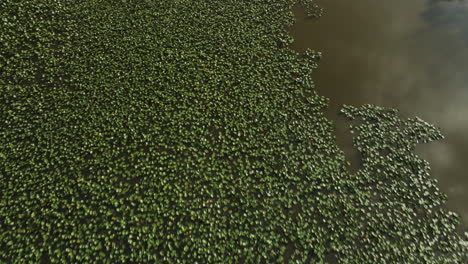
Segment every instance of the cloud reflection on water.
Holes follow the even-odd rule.
[[[295,40],[293,48],[301,52],[310,47],[323,52],[323,58],[318,69],[313,75],[319,93],[330,98],[329,118],[338,119],[336,113],[342,104],[360,105],[368,103],[397,108],[406,117],[418,116],[440,127],[446,137],[443,141],[418,146],[417,152],[431,164],[431,174],[438,178],[442,190],[449,195],[448,207],[462,215],[464,223],[468,225],[468,135],[468,65],[468,1],[421,0],[405,1],[401,0],[389,1],[357,0],[330,0],[317,2],[325,8],[324,16],[318,20],[308,19],[300,19],[290,31]],[[349,139],[346,145],[341,138],[349,137],[343,128],[337,128],[338,144],[347,152],[351,148]],[[337,126],[344,126],[343,122],[338,122]],[[303,15],[300,11],[296,10],[296,14]]]

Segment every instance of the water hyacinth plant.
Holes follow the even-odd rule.
[[[345,116],[363,121],[356,128],[355,144],[363,156],[363,167],[356,175],[348,172],[344,155],[335,143],[332,122],[323,116],[329,100],[316,93],[310,75],[321,55],[313,50],[301,55],[287,47],[292,40],[283,27],[295,23],[290,9],[299,2],[308,6],[311,16],[316,10],[310,0],[179,0],[165,1],[139,0],[83,1],[61,0],[30,1],[2,0],[0,7],[0,263],[400,263],[467,263],[467,245],[456,231],[458,216],[441,208],[445,198],[429,175],[427,163],[413,154],[415,143],[442,138],[438,130],[419,119],[401,120],[395,111],[374,106],[344,107]]]

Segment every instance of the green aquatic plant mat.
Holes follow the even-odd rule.
[[[357,145],[366,163],[357,174],[348,173],[344,156],[335,143],[332,122],[323,117],[327,99],[315,93],[310,74],[316,67],[320,54],[312,51],[302,56],[287,47],[293,41],[284,28],[295,23],[290,9],[297,1],[275,0],[179,0],[165,1],[147,0],[41,1],[1,0],[0,5],[0,263],[334,263],[466,263],[466,245],[456,231],[458,216],[439,207],[445,199],[427,173],[427,165],[411,152],[416,141],[441,138],[434,128],[419,120],[400,121],[394,112],[375,108],[345,108],[348,117],[362,117],[366,126],[358,128]],[[383,148],[388,148],[387,155],[378,155]],[[403,130],[394,130],[393,124],[399,124]],[[310,6],[311,1],[300,1]]]

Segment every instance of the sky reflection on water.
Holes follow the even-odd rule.
[[[317,2],[325,8],[323,17],[318,20],[304,18],[305,14],[300,8],[293,10],[298,18],[296,25],[289,30],[296,42],[291,46],[302,53],[307,48],[322,51],[323,57],[318,70],[312,74],[316,88],[319,93],[330,98],[331,105],[327,114],[331,118],[337,121],[337,131],[338,143],[352,163],[358,162],[357,152],[351,145],[351,137],[348,131],[348,124],[336,114],[342,104],[359,105],[369,103],[396,108],[406,117],[418,116],[440,128],[445,136],[444,140],[418,146],[417,153],[431,163],[431,174],[439,180],[439,185],[449,198],[447,206],[462,216],[464,224],[468,226],[468,1],[421,0],[405,1],[401,0],[389,1],[357,0],[323,0]]]

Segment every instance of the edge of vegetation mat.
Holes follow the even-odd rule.
[[[343,114],[354,121],[354,143],[363,156],[363,166],[356,174],[349,174],[344,156],[335,143],[332,123],[323,116],[329,100],[315,93],[310,74],[316,67],[321,54],[311,51],[299,55],[287,46],[292,42],[284,28],[295,23],[290,9],[297,1],[275,0],[178,0],[166,1],[146,0],[78,1],[56,0],[33,1],[1,0],[0,5],[0,263],[383,263],[467,263],[467,239],[458,233],[459,216],[442,208],[445,198],[430,175],[428,164],[413,153],[416,144],[442,138],[437,128],[419,119],[402,120],[395,110],[369,105],[343,107]],[[299,2],[309,7],[309,15],[319,14],[318,9],[308,1]]]

